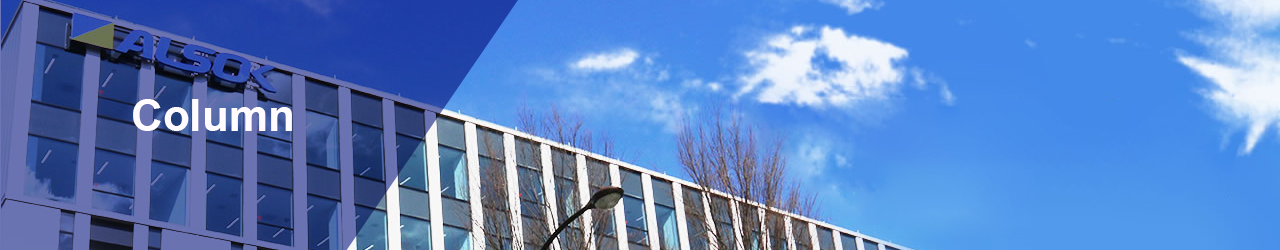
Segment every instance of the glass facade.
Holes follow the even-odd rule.
[[[46,209],[61,209],[57,249],[74,249],[74,239],[89,242],[90,249],[121,249],[144,248],[133,236],[147,240],[145,249],[162,249],[161,236],[178,232],[229,243],[232,249],[416,249],[536,249],[556,225],[585,205],[583,198],[607,186],[623,186],[624,196],[614,211],[587,211],[592,222],[575,221],[558,237],[560,249],[618,249],[622,243],[632,250],[788,249],[788,238],[799,249],[901,249],[883,242],[855,237],[842,229],[819,227],[811,243],[808,219],[784,214],[766,214],[766,229],[734,230],[734,219],[756,218],[760,210],[676,179],[523,134],[415,104],[401,98],[340,83],[328,83],[305,72],[295,74],[278,69],[265,73],[278,92],[263,92],[118,53],[71,41],[66,36],[72,15],[43,8],[32,49],[35,57],[19,60],[33,65],[30,76],[31,96],[27,119],[14,120],[28,128],[16,144],[20,174],[5,201],[35,203]],[[204,112],[196,119],[166,112],[171,106],[192,109],[194,96],[202,96],[199,107],[214,109],[256,105],[265,109],[293,107],[299,131],[261,131],[247,135],[225,114]],[[144,132],[132,126],[132,106],[141,99],[155,99],[161,108],[142,111],[157,119],[188,120],[187,128]],[[177,40],[162,56],[178,57],[186,44]],[[191,129],[204,123],[242,131],[208,131]],[[75,232],[75,222],[87,214],[90,232]],[[766,235],[775,245],[741,241]],[[122,43],[128,27],[117,27],[116,41]],[[794,231],[782,234],[788,219]],[[624,231],[626,242],[619,242],[619,230]]]

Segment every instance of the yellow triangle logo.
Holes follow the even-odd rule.
[[[72,38],[72,40],[77,41],[96,46],[109,49],[114,49],[114,33],[115,29],[114,24],[108,24],[101,27]]]

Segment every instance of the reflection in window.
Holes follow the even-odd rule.
[[[671,249],[676,250],[681,249],[680,247],[674,208],[675,204],[673,195],[672,183],[667,181],[656,179],[652,179],[652,185],[655,208],[655,218],[657,222],[658,232],[656,235],[661,245],[659,247],[664,250]]]
[[[874,250],[879,249],[879,245],[875,242],[865,239],[862,240],[863,249],[868,250]]]
[[[469,190],[467,174],[468,174],[465,157],[465,152],[445,146],[439,147],[440,165],[440,175],[442,196],[467,201],[469,198]]]
[[[207,194],[206,209],[206,229],[212,231],[235,235],[240,235],[242,222],[241,214],[242,198],[242,181],[239,179],[211,173],[206,176],[208,176],[208,181],[205,192]]]
[[[522,217],[525,244],[543,244],[537,238],[544,237],[551,231],[544,216],[545,216],[544,190],[540,173],[536,170],[522,165],[517,168],[518,172],[518,182],[520,194],[520,210]]]
[[[431,250],[431,242],[430,225],[428,221],[411,217],[401,217],[401,235],[402,249],[409,250]]]
[[[683,202],[685,206],[684,210],[686,214],[686,225],[688,237],[690,244],[691,250],[710,250],[709,241],[711,237],[708,233],[705,214],[705,208],[702,193],[696,190],[687,188],[684,191]]]
[[[353,127],[352,146],[354,153],[355,175],[357,176],[379,180],[383,180],[384,176],[383,167],[384,163],[383,142],[382,130],[378,128],[368,126],[357,123]]]
[[[471,247],[471,240],[470,233],[465,229],[449,226],[444,226],[444,244],[446,250],[469,250]]]
[[[370,250],[383,250],[387,249],[386,212],[362,206],[356,206],[355,210],[356,214],[357,232],[356,241],[357,249]]]
[[[157,72],[155,75],[155,82],[153,98],[161,107],[154,110],[153,115],[155,119],[163,121],[165,118],[165,113],[169,108],[176,107],[181,107],[185,110],[191,111],[192,91],[192,78],[165,73]],[[190,135],[190,131],[194,124],[188,124],[188,126],[181,131],[181,134]],[[174,124],[180,124],[180,116],[175,114],[170,121]],[[157,130],[169,131],[167,127],[162,125]],[[190,117],[188,117],[188,122],[190,121]]]
[[[258,215],[258,239],[266,241],[286,245],[292,245],[292,207],[292,193],[289,189],[280,188],[268,185],[258,185],[257,207]]]
[[[138,101],[139,69],[140,62],[133,57],[127,56],[122,56],[112,60],[108,55],[101,58],[99,77],[97,84],[99,87],[99,97],[125,103],[134,103]]]
[[[719,241],[717,244],[722,248],[719,249],[736,249],[736,241],[732,219],[732,211],[728,199],[721,196],[712,195],[710,200],[711,216],[715,223],[716,231],[715,235]]]
[[[324,83],[310,79],[306,79],[306,109],[336,117],[338,115],[338,106],[339,102],[337,86]]]
[[[325,167],[332,169],[338,169],[339,151],[338,128],[337,118],[319,113],[311,112],[307,112],[307,138],[306,142],[307,146],[307,163],[318,166]]]
[[[427,177],[426,170],[427,162],[425,141],[421,139],[398,134],[396,143],[398,168],[400,185],[418,190],[427,191]]]
[[[648,231],[644,208],[642,176],[639,172],[623,169],[621,173],[622,186],[624,190],[625,195],[623,200],[624,220],[627,230],[628,241],[633,244],[638,244],[641,246],[648,246]]]
[[[135,160],[133,156],[121,154],[103,150],[96,150],[93,180],[94,195],[92,204],[94,208],[106,210],[128,215],[132,215],[134,192],[134,174]]]
[[[834,241],[833,234],[832,230],[824,227],[819,227],[818,230],[817,235],[819,243],[819,249],[824,250],[835,250],[835,246]]]
[[[75,53],[60,48],[42,44],[38,44],[36,48],[36,64],[34,68],[34,83],[32,87],[32,100],[74,110],[80,110],[81,104],[81,95],[83,87],[83,64],[84,57],[83,52]]]
[[[847,250],[858,250],[857,246],[858,240],[853,236],[846,234],[842,234],[840,235],[841,239],[841,243],[842,249]]]
[[[187,190],[188,169],[183,167],[160,162],[153,162],[150,183],[150,218],[154,220],[168,222],[178,224],[186,224]]]
[[[809,223],[796,219],[792,219],[791,222],[792,232],[793,236],[793,240],[796,241],[796,248],[799,250],[808,250],[812,249],[811,244],[812,246],[809,227]]]
[[[308,218],[308,235],[307,246],[310,249],[323,250],[338,250],[342,248],[340,235],[339,212],[338,201],[314,196],[308,196],[307,214]]]
[[[35,136],[29,136],[27,147],[27,163],[28,171],[24,184],[24,194],[32,197],[64,202],[73,202],[75,197],[77,153],[77,145]]]
[[[242,146],[243,136],[244,133],[238,131],[247,131],[250,129],[242,126],[257,118],[249,119],[249,114],[233,119],[234,113],[232,110],[244,107],[243,93],[239,92],[239,90],[221,87],[210,83],[208,90],[207,98],[201,102],[201,106],[210,108],[212,110],[202,110],[199,121],[201,124],[191,124],[194,126],[204,126],[203,124],[211,124],[213,128],[217,128],[221,131],[214,131],[210,128],[207,132],[207,140],[219,142],[235,146]],[[238,121],[236,125],[231,121]],[[233,132],[232,128],[238,128]]]

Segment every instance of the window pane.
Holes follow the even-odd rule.
[[[588,179],[592,192],[598,191],[601,187],[612,186],[608,164],[602,161],[592,159],[588,159],[587,162]]]
[[[481,156],[499,159],[505,159],[505,155],[503,139],[503,134],[500,132],[488,129],[478,129],[477,131],[479,151],[479,155]]]
[[[80,114],[76,112],[35,103],[31,106],[29,134],[75,142],[79,140]]]
[[[653,194],[655,204],[664,205],[670,207],[674,207],[675,205],[672,187],[672,183],[668,181],[653,178],[652,184]]]
[[[658,231],[657,236],[661,245],[661,249],[681,249],[680,247],[677,226],[677,221],[675,215],[675,211],[673,208],[664,206],[655,206],[655,217],[657,221]]]
[[[648,245],[647,224],[645,218],[645,212],[642,200],[634,197],[626,196],[623,200],[625,220],[624,223],[627,227],[628,239],[629,242]]]
[[[819,246],[821,250],[835,250],[835,248],[832,230],[827,228],[819,227],[818,230],[818,235]]]
[[[77,153],[77,145],[29,135],[27,158],[28,173],[25,182],[24,193],[28,196],[66,202],[72,202],[75,196]]]
[[[423,219],[427,219],[430,218],[430,202],[428,194],[425,192],[414,190],[415,189],[400,188],[399,192],[401,212],[403,215],[412,216]]]
[[[118,121],[130,124],[130,127],[134,127],[132,123],[133,108],[134,102],[124,103],[100,98],[98,101],[98,116],[114,119]],[[150,107],[149,106],[139,111],[141,112],[148,112]],[[162,117],[155,117],[155,119],[162,119]]]
[[[333,200],[312,196],[308,196],[308,246],[310,249],[329,250],[338,250],[342,248],[340,234],[339,213],[338,202]]]
[[[862,240],[863,249],[869,250],[873,250],[878,249],[879,245],[876,243],[872,241],[865,239]]]
[[[385,194],[387,190],[383,182],[371,180],[363,178],[354,178],[355,196],[356,204],[371,207],[375,207],[381,209],[386,209],[386,203]]]
[[[289,108],[288,112],[286,112],[289,117],[297,117],[300,113],[295,111],[290,107],[278,102],[262,100],[258,102],[258,106],[264,109],[266,115],[268,120],[265,128],[258,130],[258,134],[262,136],[267,136],[287,142],[292,141],[292,128],[286,128],[286,114],[275,115],[272,109],[280,109]],[[276,131],[270,131],[273,121],[277,121],[276,128]],[[279,117],[278,122],[275,118]]]
[[[469,250],[471,247],[471,240],[470,233],[464,229],[447,226],[444,229],[445,250]]]
[[[159,162],[153,162],[150,184],[151,199],[150,202],[150,218],[154,220],[174,223],[179,224],[185,224],[186,220],[187,188],[188,169],[183,167],[173,165]]]
[[[318,112],[334,116],[338,116],[338,91],[336,86],[331,85],[310,79],[306,79],[306,84],[306,105],[307,109]]]
[[[401,217],[401,233],[402,249],[409,250],[427,250],[431,249],[431,244],[430,225],[428,221],[409,217]]]
[[[341,187],[339,175],[339,171],[319,167],[309,166],[307,169],[308,193],[333,199],[340,200]]]
[[[351,96],[351,101],[352,119],[353,121],[376,127],[382,127],[382,111],[381,98],[359,93],[353,92]]]
[[[95,190],[132,197],[134,193],[134,173],[135,161],[134,156],[121,154],[102,150],[96,150],[93,181],[93,189]]]
[[[521,166],[539,168],[541,167],[541,157],[538,145],[526,139],[519,139],[517,142],[517,164]]]
[[[307,163],[332,169],[338,169],[339,152],[338,129],[337,119],[333,117],[313,112],[307,112],[307,122],[306,126],[307,130]]]
[[[572,153],[558,149],[552,150],[553,155],[552,163],[555,176],[565,178],[576,179],[576,170],[577,168],[576,159]]]
[[[37,61],[35,66],[32,100],[76,110],[80,109],[80,102],[83,85],[83,65],[84,55],[80,53],[75,53],[56,47],[38,44],[36,54]]]
[[[807,250],[811,249],[811,238],[809,232],[808,223],[794,219],[791,220],[793,240],[796,241],[796,245],[797,249],[803,250]]]
[[[292,245],[292,238],[294,233],[291,229],[264,224],[258,224],[257,232],[259,240],[290,246]]]
[[[576,182],[568,179],[557,177],[555,181],[556,198],[559,202],[559,214],[562,220],[574,213],[583,206],[577,201],[579,200]],[[572,224],[576,226],[581,224],[575,220]]]
[[[207,154],[206,158],[208,171],[225,175],[237,178],[243,178],[243,151],[242,149],[215,143],[207,143]]]
[[[170,163],[189,167],[192,147],[192,143],[190,138],[186,136],[165,132],[153,132],[153,159],[160,160]]]
[[[465,143],[464,128],[463,122],[445,117],[440,117],[437,121],[437,132],[440,144],[459,149],[466,149]]]
[[[857,250],[857,244],[858,242],[856,238],[850,235],[845,234],[841,234],[841,240],[842,238],[841,244],[842,248],[846,250]]]
[[[138,79],[139,71],[137,61],[128,56],[122,56],[117,60],[113,60],[108,56],[103,56],[100,66],[99,79],[97,83],[99,87],[99,96],[103,98],[124,102],[132,103],[138,101],[138,87],[139,83]]]
[[[440,166],[440,176],[442,196],[463,200],[469,200],[468,171],[464,152],[447,147],[439,146]]]
[[[220,232],[233,235],[240,235],[242,222],[241,214],[242,198],[242,184],[241,180],[216,174],[208,174],[208,184],[206,188],[207,199],[206,210],[206,229],[211,231]]]
[[[357,249],[372,250],[383,250],[387,249],[386,213],[383,211],[372,209],[361,206],[356,206],[357,239],[356,239]]]
[[[360,176],[379,180],[384,180],[383,164],[384,166],[383,137],[381,129],[354,123],[352,140],[354,152],[354,169],[356,176]]]
[[[642,175],[638,172],[625,169],[621,169],[621,173],[622,187],[626,195],[637,197],[643,197],[643,192]]]
[[[132,154],[136,153],[136,145],[138,129],[131,124],[108,119],[98,118],[96,141],[98,147],[117,151]]]
[[[258,165],[257,167],[259,182],[289,189],[293,186],[293,172],[292,163],[288,160],[273,156],[258,153],[257,158]]]
[[[291,190],[265,185],[258,185],[258,191],[257,204],[258,222],[261,223],[284,228],[292,228],[292,201],[293,199]]]
[[[159,104],[160,108],[154,110],[153,117],[158,120],[163,121],[165,118],[165,113],[169,108],[176,107],[181,107],[189,112],[191,111],[191,97],[192,79],[181,76],[176,76],[172,74],[158,72],[155,74],[154,99]],[[183,129],[182,134],[190,134],[191,123]],[[174,125],[179,124],[179,115],[174,115],[172,121]],[[168,130],[166,126],[161,125],[158,130]]]
[[[242,146],[244,132],[238,132],[249,130],[245,123],[251,123],[247,117],[243,116],[233,119],[234,114],[233,109],[244,107],[243,94],[234,89],[225,88],[210,84],[208,90],[208,96],[205,100],[201,100],[202,107],[210,108],[210,110],[202,110],[199,121],[203,124],[192,124],[195,125],[210,124],[220,128],[221,131],[214,131],[211,129],[207,132],[208,140],[220,142],[236,146]],[[232,131],[234,127],[236,131]]]
[[[43,9],[39,11],[38,22],[36,38],[38,42],[57,46],[66,47],[69,41],[69,30],[71,19],[69,15],[47,9]]]
[[[114,212],[127,215],[133,215],[132,209],[134,205],[134,199],[131,197],[122,196],[117,194],[110,193],[94,190],[92,198],[93,202],[92,207],[98,209]]]
[[[692,189],[684,189],[684,197],[683,202],[685,206],[686,218],[686,226],[691,249],[694,250],[706,250],[710,248],[708,240],[710,237],[707,233],[706,223],[700,222],[705,220],[704,213],[703,197],[700,192]]]
[[[471,216],[470,203],[453,199],[442,199],[442,205],[443,223],[451,226],[463,228],[471,228],[472,223]]]
[[[427,162],[425,143],[422,139],[401,135],[397,135],[397,154],[398,170],[400,185],[413,188],[420,190],[427,190],[427,176],[426,172]]]
[[[423,110],[398,104],[395,109],[396,115],[395,119],[397,132],[421,138],[426,134],[425,115]]]
[[[260,135],[257,140],[259,153],[260,152],[288,159],[292,157],[291,150],[292,152],[292,147],[291,143],[273,138]]]
[[[292,74],[290,73],[278,70],[272,70],[264,74],[268,83],[276,89],[275,93],[265,91],[260,91],[260,94],[264,96],[269,100],[288,104],[292,104]],[[263,81],[259,79],[254,79],[257,81]]]

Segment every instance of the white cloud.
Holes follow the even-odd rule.
[[[1237,129],[1246,130],[1245,141],[1238,153],[1245,155],[1250,154],[1270,126],[1280,127],[1280,40],[1262,34],[1275,29],[1275,25],[1280,24],[1280,1],[1257,0],[1253,1],[1202,0],[1205,15],[1223,26],[1209,35],[1203,34],[1196,37],[1208,47],[1214,58],[1186,55],[1179,55],[1177,60],[1208,80],[1214,85],[1201,91],[1204,97],[1212,102],[1220,119]]]
[[[822,2],[833,4],[845,9],[849,15],[853,15],[861,12],[868,9],[877,9],[883,5],[881,2],[873,0],[822,0]]]
[[[584,57],[571,64],[574,69],[590,71],[615,70],[627,67],[634,63],[639,56],[637,52],[628,48],[624,48],[616,51],[592,54]],[[651,59],[646,58],[646,60],[651,62]]]
[[[1035,48],[1039,45],[1036,42],[1029,39],[1024,39],[1024,43],[1027,47],[1031,48]]]
[[[792,27],[791,32],[770,37],[764,47],[744,53],[752,66],[752,72],[739,78],[745,84],[734,96],[752,95],[759,102],[777,104],[790,104],[815,107],[844,106],[861,101],[885,100],[899,89],[903,79],[905,69],[897,64],[908,55],[906,50],[888,43],[845,33],[842,29],[826,27],[816,30],[803,26]]]

